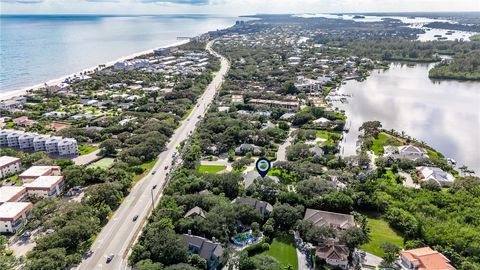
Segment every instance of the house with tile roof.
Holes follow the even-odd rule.
[[[418,248],[409,250],[405,250],[400,253],[400,266],[405,270],[454,270],[455,268],[450,264],[450,260],[441,253],[432,249],[429,247]]]

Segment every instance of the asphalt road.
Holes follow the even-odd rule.
[[[161,153],[158,161],[154,166],[151,172],[155,171],[154,175],[150,174],[142,179],[134,186],[129,194],[97,237],[91,248],[93,255],[81,263],[78,268],[82,270],[105,269],[128,269],[127,262],[127,254],[131,244],[138,236],[151,210],[153,197],[156,203],[161,197],[162,189],[168,170],[172,165],[174,159],[174,155],[178,155],[177,146],[188,137],[195,128],[197,124],[205,114],[208,106],[213,100],[217,90],[223,81],[224,75],[228,72],[229,64],[225,58],[219,55],[211,49],[212,41],[207,46],[207,50],[214,55],[221,58],[221,68],[203,94],[198,100],[198,102],[188,117],[181,124],[175,132],[167,146],[167,150]],[[114,258],[110,263],[106,264],[106,258],[109,254],[113,254]],[[133,219],[138,214],[138,218],[135,222]],[[153,189],[156,184],[157,188]]]

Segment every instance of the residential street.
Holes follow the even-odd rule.
[[[199,99],[197,104],[193,109],[188,118],[184,120],[175,132],[167,145],[167,149],[160,154],[158,161],[153,168],[154,175],[150,174],[137,183],[133,188],[122,204],[116,211],[106,226],[102,230],[97,237],[91,248],[93,255],[82,262],[78,269],[92,270],[95,269],[127,269],[127,256],[130,247],[140,233],[151,210],[153,198],[157,203],[161,197],[166,177],[177,153],[177,148],[182,141],[186,140],[196,127],[196,125],[204,115],[209,105],[213,100],[217,90],[221,85],[225,75],[228,71],[230,64],[225,58],[219,55],[211,49],[212,43],[211,41],[207,46],[207,50],[215,56],[221,57],[221,68],[203,94]],[[114,258],[110,263],[106,263],[106,258],[109,254],[113,254]],[[133,221],[133,218],[138,214],[138,220]]]

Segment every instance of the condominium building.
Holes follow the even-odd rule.
[[[45,142],[45,144],[46,152],[51,154],[52,153],[58,153],[58,142],[62,139],[59,137],[49,137]]]
[[[0,205],[0,233],[14,233],[21,229],[26,222],[30,215],[30,212],[33,207],[32,203],[26,202],[7,202]]]
[[[0,205],[4,203],[11,202],[20,202],[25,200],[27,196],[27,191],[25,187],[21,186],[3,186],[1,187],[0,188]]]
[[[21,159],[19,158],[8,156],[4,156],[0,157],[0,179],[2,179],[10,176],[20,171],[21,171],[22,166],[21,165]]]
[[[51,136],[41,135],[34,133],[6,129],[8,130],[0,130],[0,146],[5,147],[18,148],[24,150],[45,151],[50,154],[67,155],[78,155],[78,146],[76,140],[72,138],[66,138]]]
[[[46,151],[45,143],[49,137],[44,135],[38,135],[40,136],[36,136],[33,141],[34,147],[34,151]]]
[[[33,181],[29,183],[24,184],[25,189],[26,187],[28,195],[34,195],[42,197],[56,197],[61,193],[64,188],[64,176],[40,176]]]
[[[60,140],[58,143],[58,151],[59,155],[65,156],[72,155],[77,155],[78,153],[78,148],[77,141],[74,139],[72,139],[67,138]]]
[[[18,138],[19,149],[33,149],[34,147],[34,138],[39,135],[35,133],[22,133]]]
[[[62,169],[58,166],[33,166],[28,169],[19,175],[19,179],[24,182],[29,183],[41,176],[53,176],[60,175]]]
[[[19,147],[19,143],[18,140],[20,136],[24,134],[24,132],[22,131],[12,131],[14,132],[10,132],[7,136],[7,146],[13,148],[17,148]]]

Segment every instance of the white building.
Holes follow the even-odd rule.
[[[303,76],[298,76],[297,79],[297,83],[295,83],[295,87],[300,90],[302,90],[308,92],[314,92],[321,91],[324,83],[321,81],[310,79]]]
[[[45,146],[47,154],[48,153],[58,153],[58,142],[62,139],[59,137],[49,137],[45,142]]]
[[[2,179],[10,176],[16,173],[21,171],[22,167],[20,158],[13,157],[7,156],[3,156],[1,157],[0,158],[0,179]]]
[[[19,143],[18,140],[20,136],[24,134],[24,132],[22,131],[11,131],[7,136],[7,143],[8,147],[15,148],[19,147]]]
[[[18,140],[19,148],[22,149],[33,149],[34,147],[34,143],[33,143],[36,136],[38,136],[38,134],[34,133],[25,133],[20,136],[19,136]]]
[[[398,146],[400,147],[392,146],[384,146],[384,156],[386,157],[401,158],[405,158],[409,159],[414,160],[421,158],[428,158],[428,155],[426,151],[422,148],[411,145],[405,145],[403,146]]]
[[[0,131],[0,146],[7,146],[8,144],[7,136],[11,133],[9,132],[11,131],[3,129],[1,130]]]
[[[24,182],[30,183],[36,179],[41,176],[56,176],[61,174],[61,168],[58,166],[33,166],[28,169],[19,175],[19,179]]]
[[[448,187],[452,185],[455,180],[455,177],[449,173],[444,171],[440,168],[434,167],[421,166],[416,168],[416,172],[418,177],[419,177],[421,182],[426,181],[432,180],[436,182],[441,186],[444,187]]]
[[[38,135],[40,136],[36,136],[33,141],[34,147],[34,151],[46,151],[45,143],[49,137],[44,135]]]
[[[40,176],[32,182],[24,184],[26,188],[29,195],[34,195],[42,197],[56,197],[61,193],[64,188],[64,176]]]
[[[114,69],[117,70],[132,70],[146,67],[149,65],[149,61],[145,59],[131,59],[133,60],[128,60],[115,63],[114,65]]]
[[[0,233],[14,233],[21,229],[21,228],[26,222],[29,216],[29,214],[34,205],[28,202],[7,202],[0,205]]]
[[[25,187],[21,186],[4,186],[0,187],[0,205],[4,203],[11,202],[18,202],[23,201],[26,199],[27,195],[27,191]]]
[[[77,142],[75,139],[69,138],[65,138],[59,141],[58,142],[57,148],[58,150],[58,154],[63,156],[74,155],[78,155],[78,147]]]

